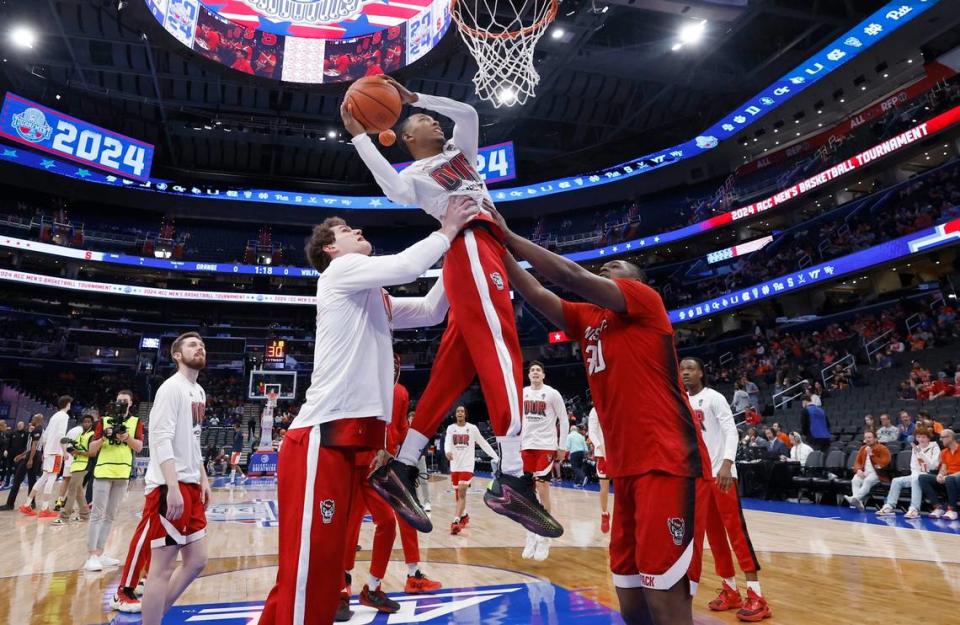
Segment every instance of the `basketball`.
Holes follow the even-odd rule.
[[[379,133],[379,141],[383,146],[388,147],[393,145],[396,141],[396,135],[394,131],[389,129]]]
[[[378,76],[369,76],[360,79],[353,83],[347,92],[345,98],[350,109],[356,120],[360,122],[368,132],[379,132],[390,129],[398,120],[402,107],[402,103],[400,95],[396,88]]]

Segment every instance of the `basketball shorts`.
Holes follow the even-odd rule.
[[[152,548],[167,546],[182,546],[196,541],[204,537],[206,524],[205,507],[201,500],[201,487],[197,484],[187,484],[180,482],[178,485],[184,501],[184,509],[179,518],[171,521],[165,517],[167,510],[166,500],[168,487],[164,485],[154,489],[146,494],[142,518],[146,521],[145,532]]]
[[[521,455],[523,463],[524,469],[532,473],[535,478],[549,478],[551,474],[556,455],[556,450],[525,449],[521,451]]]
[[[59,474],[62,467],[63,459],[63,455],[51,455],[43,457],[43,461],[42,468],[43,472],[46,472],[55,474]]]
[[[232,452],[230,458],[230,465],[234,466],[239,464],[241,456],[241,452]]]
[[[473,476],[473,472],[457,472],[455,471],[450,474],[451,481],[454,487],[461,483],[465,483],[468,485],[472,482]]]
[[[685,578],[689,580],[691,594],[695,593],[700,577],[705,520],[710,500],[708,480],[675,476],[663,473],[647,473],[640,475],[628,476],[616,479],[617,496],[613,516],[610,549],[611,569],[615,586],[621,588],[647,588],[659,590],[668,590]]]
[[[606,460],[604,456],[595,456],[596,470],[598,479],[607,479],[607,471]]]

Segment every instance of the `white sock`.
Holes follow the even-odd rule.
[[[524,473],[523,468],[523,462],[521,456],[521,440],[519,436],[509,436],[505,437],[496,437],[500,448],[500,468],[502,473],[520,478]]]
[[[414,576],[419,570],[419,563],[407,563],[408,571],[408,576]]]
[[[418,431],[411,428],[408,431],[397,458],[401,463],[411,466],[417,466],[423,451],[429,443],[429,439]]]
[[[723,578],[723,582],[732,589],[735,590],[737,589],[737,584],[735,576],[730,578]]]
[[[747,581],[747,585],[748,589],[753,591],[757,596],[762,596],[761,587],[759,581]]]
[[[372,574],[368,578],[367,587],[368,585],[369,590],[374,591],[380,586],[382,579],[374,577]]]

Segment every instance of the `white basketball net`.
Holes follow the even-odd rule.
[[[473,79],[477,96],[494,104],[496,108],[518,104],[523,105],[529,97],[535,97],[535,89],[541,78],[534,67],[534,53],[537,43],[556,16],[557,0],[453,0],[452,13],[462,38],[478,64],[478,70]]]
[[[271,391],[267,393],[267,406],[274,409],[277,405],[278,395],[275,391]]]

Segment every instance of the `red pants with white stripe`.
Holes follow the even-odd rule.
[[[735,483],[727,492],[721,492],[715,480],[710,483],[709,491],[710,493],[706,524],[706,534],[715,562],[716,573],[721,577],[730,578],[735,576],[734,564],[730,551],[731,545],[743,572],[755,572],[761,570],[755,554],[747,529]]]
[[[278,462],[279,553],[277,580],[267,599],[259,621],[260,625],[330,625],[333,621],[344,580],[343,568],[331,563],[342,563],[349,539],[351,508],[357,486],[370,470],[356,465],[356,448],[320,446],[320,427],[290,429],[285,436]],[[355,542],[349,544],[349,550],[354,548]]]
[[[121,575],[119,585],[121,587],[136,588],[142,576],[146,575],[149,569],[152,551],[147,534],[146,522],[142,518],[135,530],[130,542]]]
[[[504,247],[485,227],[476,226],[467,229],[454,240],[445,258],[442,277],[450,307],[448,323],[431,370],[430,380],[418,404],[412,427],[428,438],[435,433],[450,407],[472,382],[475,376],[479,378],[494,433],[498,436],[520,436],[520,409],[522,398],[522,358],[507,275],[502,258]]]

